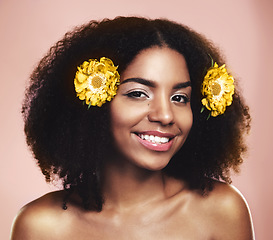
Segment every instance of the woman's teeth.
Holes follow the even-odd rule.
[[[153,143],[162,144],[169,142],[169,138],[156,136],[152,135],[149,135],[139,134],[139,137],[144,140],[146,140]]]

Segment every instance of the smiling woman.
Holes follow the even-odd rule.
[[[189,99],[191,94],[190,79],[185,60],[183,56],[177,52],[166,47],[153,47],[140,52],[122,74],[121,82],[117,95],[112,102],[110,106],[111,126],[115,147],[120,153],[115,155],[116,161],[125,158],[143,168],[153,170],[161,170],[166,166],[174,154],[181,148],[187,137],[192,126],[193,118]]]
[[[249,129],[250,115],[237,88],[238,84],[227,71],[218,50],[204,37],[184,26],[164,19],[151,20],[133,17],[119,17],[113,20],[93,21],[70,32],[50,50],[33,72],[23,106],[23,112],[27,141],[47,181],[54,181],[57,177],[63,181],[64,190],[50,193],[26,205],[15,219],[11,239],[110,239],[114,237],[120,239],[254,239],[248,206],[239,192],[230,185],[229,170],[237,170],[242,161],[242,155],[246,150],[243,137]]]

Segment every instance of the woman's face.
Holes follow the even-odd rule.
[[[121,75],[121,82],[117,94],[111,103],[111,128],[113,135],[113,141],[118,153],[117,159],[124,160],[139,167],[151,170],[159,170],[165,167],[173,156],[181,147],[185,141],[190,131],[193,121],[193,117],[190,103],[191,89],[190,79],[186,63],[183,55],[175,51],[165,47],[161,48],[157,47],[153,47],[139,53],[132,62]]]

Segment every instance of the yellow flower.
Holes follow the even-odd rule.
[[[218,67],[217,63],[214,63],[214,66],[209,69],[205,77],[202,85],[201,92],[204,97],[202,100],[202,104],[209,110],[211,111],[211,116],[215,117],[224,113],[226,109],[226,107],[231,105],[232,101],[232,96],[234,93],[234,80],[232,76],[228,74],[226,69],[225,64],[220,67]]]
[[[81,66],[79,66],[74,79],[75,90],[80,100],[85,100],[86,104],[90,106],[101,106],[107,101],[111,101],[114,96],[115,96],[117,91],[117,87],[119,83],[120,76],[117,70],[117,66],[114,66],[113,62],[109,58],[102,57],[99,61],[95,59],[91,59],[88,61],[84,61]]]

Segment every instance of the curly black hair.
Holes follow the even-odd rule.
[[[111,20],[91,21],[65,34],[62,40],[58,41],[42,59],[32,74],[30,84],[27,88],[22,108],[25,125],[25,132],[27,141],[47,181],[52,181],[57,177],[62,180],[64,188],[68,194],[75,190],[81,198],[85,208],[100,211],[103,206],[103,198],[101,190],[101,171],[105,149],[111,144],[108,139],[110,132],[109,102],[100,107],[93,107],[88,110],[76,96],[74,88],[74,78],[77,67],[85,60],[106,57],[112,59],[121,74],[132,61],[140,51],[156,46],[166,46],[182,54],[185,58],[190,76],[192,87],[191,105],[194,119],[192,128],[185,143],[172,159],[164,170],[166,174],[187,181],[191,188],[201,190],[212,188],[212,179],[222,180],[230,183],[230,168],[238,172],[242,159],[242,155],[246,150],[244,138],[250,127],[250,119],[249,111],[238,91],[237,80],[235,80],[236,88],[232,103],[223,115],[207,118],[209,111],[200,112],[202,106],[201,101],[202,97],[200,92],[202,81],[207,70],[211,65],[211,58],[220,65],[225,63],[218,50],[208,39],[185,26],[165,19],[150,19],[135,17],[118,17]]]

